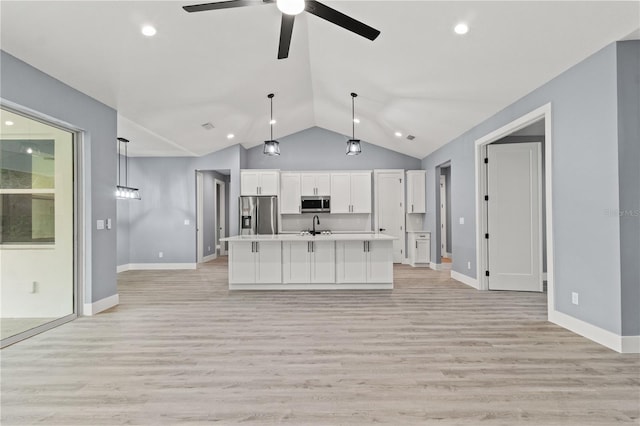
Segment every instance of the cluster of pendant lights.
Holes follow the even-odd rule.
[[[270,119],[270,139],[264,142],[264,146],[263,153],[266,155],[273,156],[280,155],[279,142],[273,139],[273,125],[275,122],[273,118],[273,102],[274,94],[272,92],[267,96],[270,101],[271,112]],[[355,125],[356,121],[355,116],[355,99],[358,95],[355,93],[351,93],[352,101],[352,138],[347,141],[346,155],[357,155],[361,153],[361,144],[359,139],[355,139]]]
[[[117,154],[117,181],[116,192],[115,194],[117,199],[133,199],[140,200],[141,198],[140,193],[138,188],[133,188],[128,185],[128,152],[127,145],[130,141],[124,138],[118,137],[117,139],[118,143]],[[121,146],[124,144],[124,169],[121,165],[123,158]],[[124,185],[121,184],[121,175],[124,171],[125,178]]]

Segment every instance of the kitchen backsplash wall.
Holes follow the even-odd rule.
[[[341,214],[317,213],[321,224],[316,226],[316,230],[329,230],[333,232],[372,232],[371,214]],[[298,232],[312,229],[312,220],[315,213],[305,213],[293,215],[281,215],[281,232]]]

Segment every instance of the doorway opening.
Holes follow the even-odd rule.
[[[551,177],[551,105],[547,104],[480,139],[475,143],[476,169],[477,276],[479,289],[484,290],[496,289],[528,291],[544,291],[543,280],[547,280],[547,303],[549,312],[553,311],[553,245]]]
[[[197,258],[197,263],[205,263],[215,259],[219,256],[227,256],[227,243],[219,240],[229,235],[228,218],[230,170],[226,169],[217,170],[196,170],[196,177],[196,208]]]
[[[438,208],[436,213],[439,224],[437,230],[437,241],[439,241],[440,255],[439,262],[443,270],[451,269],[453,260],[452,239],[451,198],[451,161],[442,164],[437,168],[438,172],[438,181],[439,189]]]

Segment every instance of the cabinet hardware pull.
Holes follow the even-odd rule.
[[[418,243],[416,240],[415,246],[416,250],[418,247]]]
[[[259,252],[259,242],[254,243],[256,244],[256,253]]]

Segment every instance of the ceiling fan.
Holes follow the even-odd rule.
[[[315,0],[229,0],[216,2],[186,6],[182,8],[189,13],[214,10],[250,6],[265,4],[276,3],[278,8],[282,13],[281,28],[278,55],[278,59],[284,59],[288,57],[292,34],[295,16],[305,11],[326,20],[372,41],[376,39],[381,32],[373,28]]]

